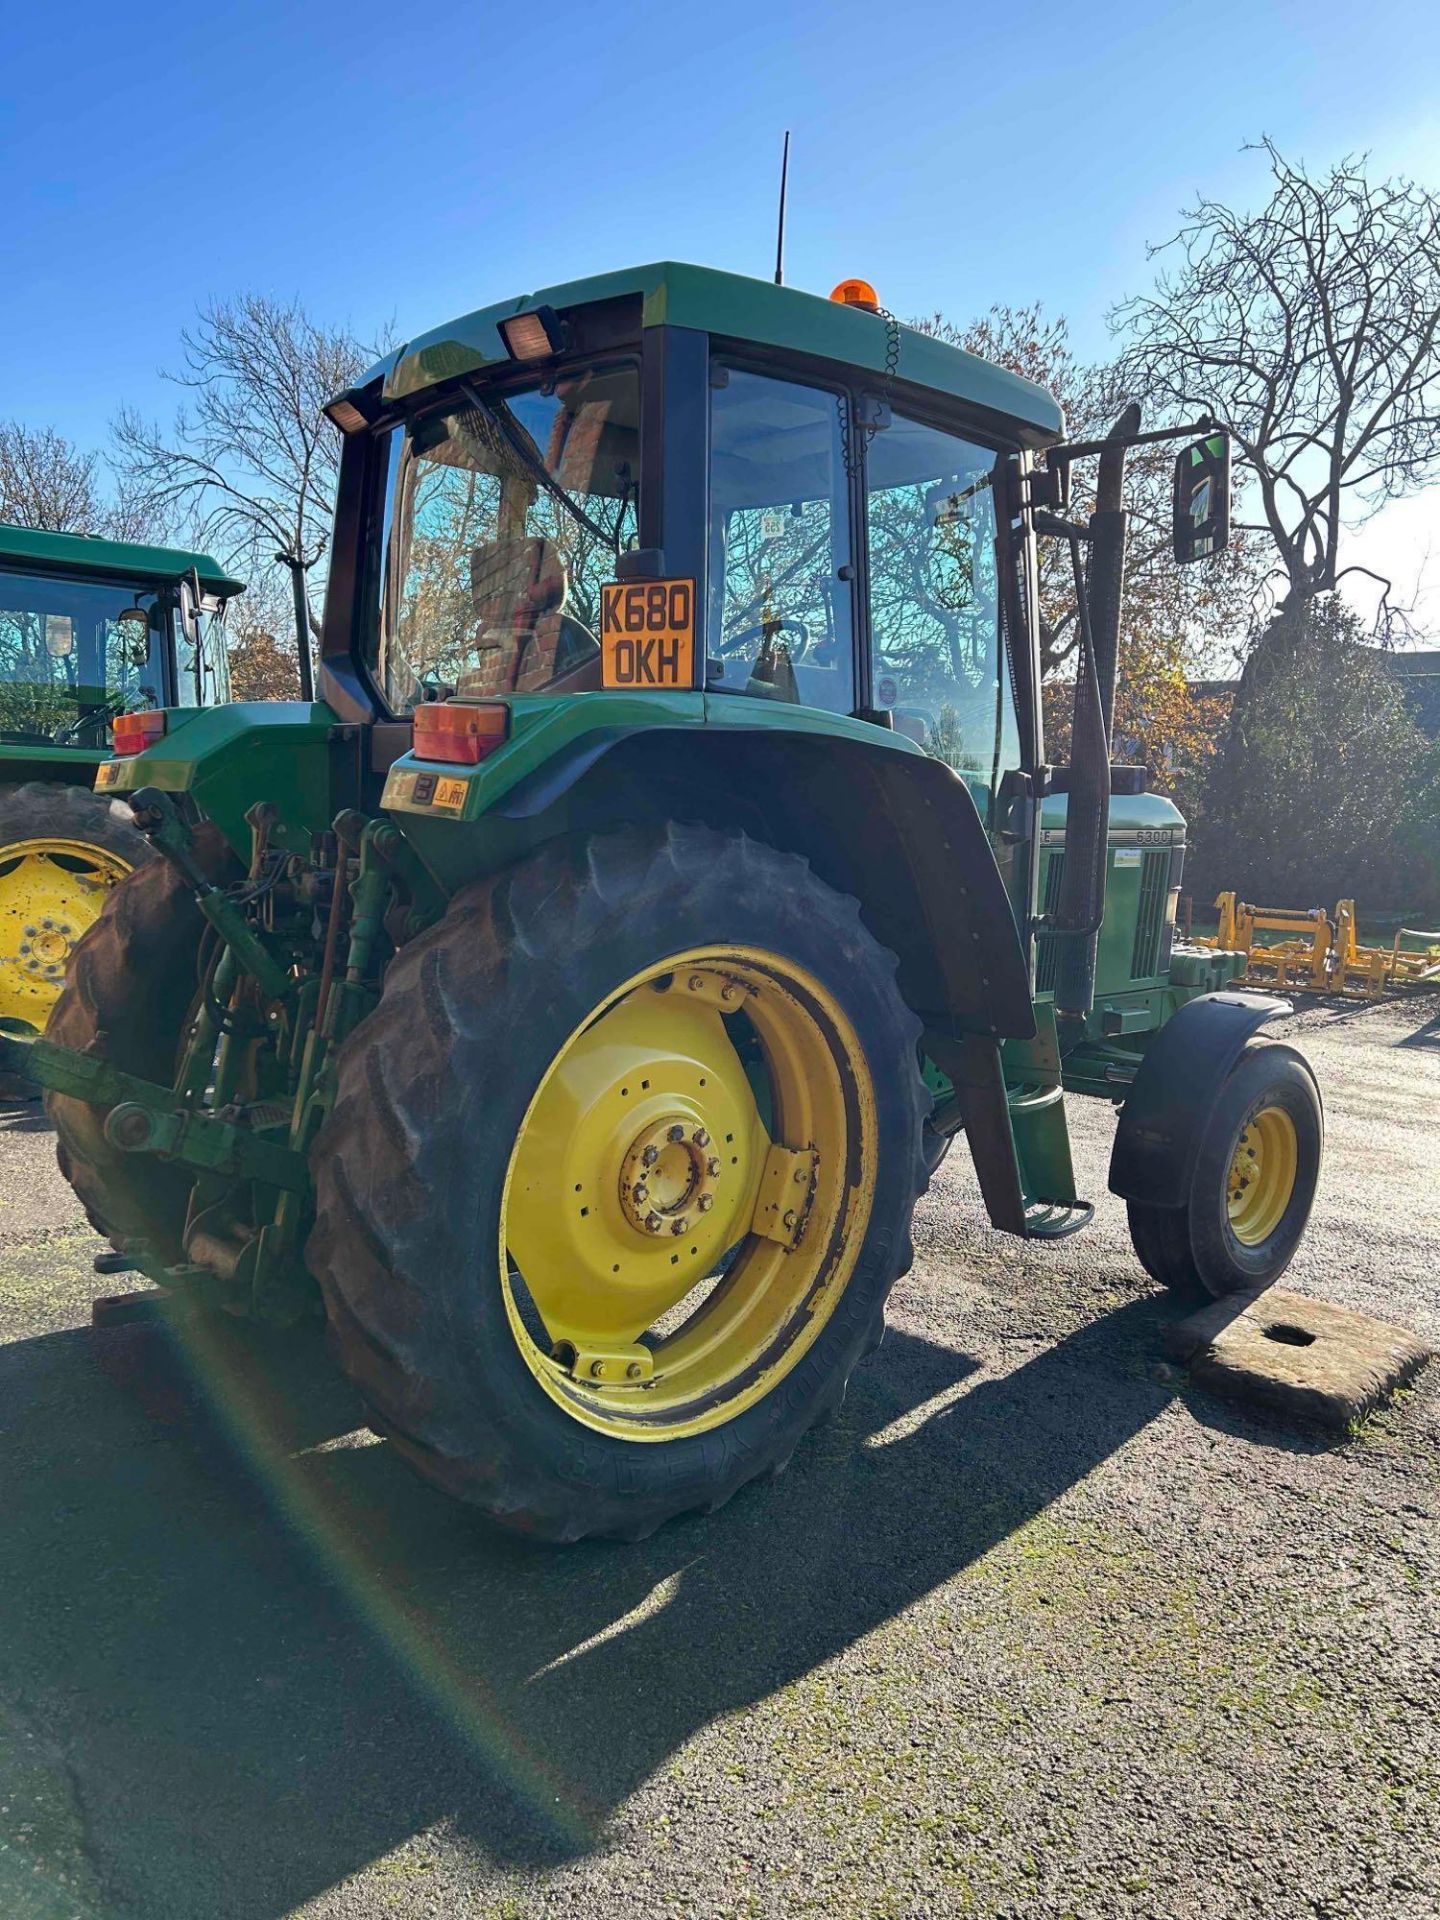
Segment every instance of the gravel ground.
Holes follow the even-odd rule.
[[[1121,1205],[1103,1193],[1110,1115],[1076,1103],[1078,1171],[1100,1204],[1093,1231],[1045,1251],[990,1233],[958,1153],[919,1213],[917,1267],[895,1294],[888,1340],[783,1479],[637,1546],[545,1551],[497,1538],[420,1486],[369,1435],[315,1347],[228,1330],[88,1329],[94,1249],[33,1111],[0,1118],[0,1913],[7,1920],[263,1920],[263,1916],[539,1915],[868,1916],[1405,1917],[1440,1913],[1439,1367],[1347,1445],[1327,1446],[1195,1395],[1158,1357],[1169,1308],[1130,1255]],[[1440,1336],[1440,1270],[1432,1212],[1440,1182],[1440,1004],[1312,1010],[1289,1024],[1323,1078],[1331,1139],[1318,1215],[1289,1283]]]

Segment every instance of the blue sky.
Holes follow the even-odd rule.
[[[119,401],[167,414],[173,401],[157,377],[198,299],[243,289],[301,294],[315,315],[367,329],[391,316],[402,336],[492,299],[584,272],[668,255],[760,274],[770,271],[780,130],[794,129],[787,277],[817,291],[860,272],[903,317],[938,309],[957,319],[1038,297],[1070,315],[1082,349],[1104,348],[1106,307],[1147,280],[1145,242],[1165,237],[1197,188],[1247,202],[1263,191],[1257,158],[1239,150],[1263,131],[1316,166],[1349,149],[1440,186],[1440,10],[1429,1],[1213,0],[1209,6],[1109,5],[784,4],[549,6],[335,4],[74,4],[10,9],[0,76],[0,167],[4,212],[0,412],[98,443]],[[1365,551],[1409,562],[1437,513],[1432,499],[1387,517]]]

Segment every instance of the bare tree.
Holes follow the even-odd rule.
[[[34,429],[16,421],[0,422],[0,521],[48,532],[99,532],[105,513],[97,485],[97,455],[83,452],[51,427]]]
[[[189,393],[168,432],[126,408],[115,422],[116,465],[131,487],[153,509],[190,522],[196,540],[253,580],[275,563],[307,575],[327,551],[339,453],[338,434],[321,410],[328,399],[353,382],[380,349],[363,344],[345,328],[327,328],[313,321],[296,299],[284,303],[261,294],[206,304],[193,327],[182,332],[183,371],[165,376]]]
[[[1440,462],[1440,198],[1409,180],[1370,181],[1362,159],[1346,158],[1318,178],[1284,158],[1268,138],[1262,144],[1273,182],[1270,200],[1257,214],[1239,213],[1213,199],[1200,199],[1173,240],[1152,252],[1177,256],[1151,293],[1123,304],[1113,320],[1129,342],[1120,364],[1125,382],[1148,403],[1170,413],[1210,411],[1230,429],[1261,508],[1255,529],[1273,546],[1283,583],[1280,613],[1300,613],[1353,570],[1340,565],[1342,526],[1437,477]]]

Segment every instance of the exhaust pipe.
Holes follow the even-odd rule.
[[[1088,523],[1090,557],[1088,575],[1081,568],[1079,538],[1071,541],[1081,640],[1073,713],[1071,765],[1066,818],[1066,856],[1054,926],[1062,938],[1055,989],[1057,1013],[1081,1017],[1093,1009],[1098,937],[1105,910],[1111,777],[1110,763],[1128,522],[1122,499],[1126,444],[1140,429],[1140,408],[1132,402],[1115,421],[1100,456],[1095,509]]]

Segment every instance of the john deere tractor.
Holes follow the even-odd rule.
[[[146,710],[200,704],[228,697],[219,620],[228,599],[243,589],[204,555],[0,525],[0,1015],[41,1026],[62,987],[69,954],[97,917],[109,889],[153,852],[125,804],[91,790],[96,766],[109,756],[111,723],[143,730]]]
[[[1072,1176],[1065,1096],[1093,1094],[1120,1106],[1110,1185],[1127,1200],[1139,1258],[1165,1286],[1217,1293],[1264,1286],[1290,1261],[1307,1219],[1321,1151],[1321,1103],[1304,1060],[1255,1036],[1281,1003],[1225,992],[1237,959],[1173,943],[1184,821],[1108,750],[1126,530],[1122,466],[1141,433],[1133,413],[1101,444],[1067,443],[1055,400],[1024,380],[892,321],[852,282],[836,300],[669,263],[570,284],[473,313],[395,351],[327,409],[344,439],[316,702],[165,711],[96,773],[161,855],[120,882],[80,949],[47,1037],[5,1045],[46,1087],[66,1172],[95,1222],[170,1301],[286,1323],[320,1313],[375,1425],[423,1476],[512,1527],[552,1539],[638,1535],[779,1469],[881,1337],[886,1296],[910,1263],[912,1210],[950,1141],[963,1133],[994,1225],[1035,1242],[1074,1232],[1092,1215]],[[1042,741],[1036,591],[1038,542],[1059,540],[1074,560],[1082,628],[1070,766],[1049,766]],[[1202,421],[1177,463],[1176,557],[1201,559],[1227,537],[1227,442]],[[1069,518],[1071,467],[1098,460],[1094,512]]]

